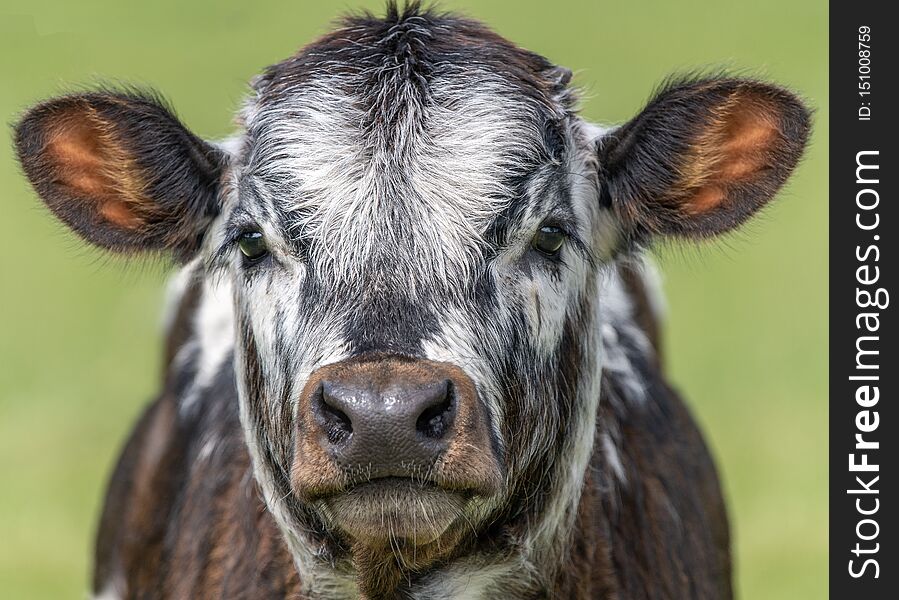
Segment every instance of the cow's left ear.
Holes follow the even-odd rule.
[[[111,92],[92,92],[51,99],[29,110],[15,128],[15,143],[18,157],[28,178],[41,198],[57,217],[87,241],[107,249],[127,253],[168,249],[183,259],[197,250],[208,226],[219,211],[219,187],[227,160],[222,151],[191,133],[160,100],[150,94]]]
[[[766,204],[784,183],[798,162],[806,144],[810,128],[810,113],[794,95],[776,86],[743,79],[705,79],[679,82],[665,86],[636,118],[601,138],[598,147],[604,202],[609,203],[626,233],[635,237],[657,234],[687,237],[709,237],[735,228]]]

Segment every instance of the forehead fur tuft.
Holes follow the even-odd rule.
[[[254,84],[255,96],[244,113],[249,151],[242,174],[263,214],[277,215],[297,242],[303,240],[347,282],[359,275],[348,271],[369,264],[391,265],[398,282],[434,283],[421,277],[423,269],[435,277],[467,279],[471,256],[479,253],[490,222],[513,202],[525,196],[531,178],[547,165],[563,165],[574,98],[567,86],[571,75],[538,55],[515,46],[479,23],[410,4],[402,9],[391,3],[383,19],[368,14],[345,18],[341,28],[302,49],[297,55],[271,67]]]
[[[570,108],[575,98],[567,87],[572,74],[566,69],[557,67],[542,56],[521,48],[497,34],[484,24],[455,14],[422,7],[419,2],[411,2],[401,8],[394,2],[388,2],[385,17],[378,17],[368,12],[344,17],[335,30],[300,50],[295,56],[269,67],[252,85],[260,100],[277,102],[309,78],[324,75],[353,73],[367,75],[369,86],[387,91],[392,86],[406,94],[411,93],[423,101],[427,96],[431,78],[448,70],[475,75],[486,72],[500,74],[509,82],[518,86],[518,91],[554,110],[560,102]],[[388,113],[395,113],[395,107],[391,104]],[[391,98],[383,96],[381,102],[389,102]],[[398,104],[405,104],[405,98],[401,97]]]

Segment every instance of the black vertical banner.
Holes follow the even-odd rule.
[[[830,501],[830,598],[858,600],[899,599],[899,510],[896,480],[899,475],[899,409],[899,357],[896,352],[896,311],[891,303],[898,302],[899,258],[896,251],[899,234],[899,176],[896,77],[899,66],[899,24],[889,13],[895,14],[894,4],[837,0],[830,2]]]

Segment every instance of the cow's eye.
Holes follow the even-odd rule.
[[[242,253],[249,262],[256,262],[261,260],[267,256],[269,252],[262,233],[257,231],[248,231],[241,234],[238,240],[238,245]]]
[[[548,256],[554,256],[559,252],[566,239],[566,234],[561,228],[553,226],[542,226],[535,235],[532,240],[532,245],[534,249]]]

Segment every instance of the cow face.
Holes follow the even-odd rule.
[[[28,112],[17,128],[16,145],[26,174],[52,211],[90,242],[118,251],[170,250],[183,259],[198,257],[209,277],[231,291],[235,329],[234,360],[246,437],[265,498],[302,563],[316,543],[333,553],[350,552],[359,561],[392,551],[414,569],[460,550],[486,528],[533,546],[564,537],[592,447],[602,361],[599,339],[606,272],[611,262],[659,234],[698,238],[735,228],[770,199],[796,165],[808,133],[808,113],[792,95],[768,84],[725,78],[690,80],[668,84],[631,122],[610,131],[591,126],[576,117],[568,72],[466,20],[430,14],[391,12],[386,19],[357,18],[257,78],[236,139],[219,147],[192,136],[155,98],[130,93],[100,92],[54,99]]]

